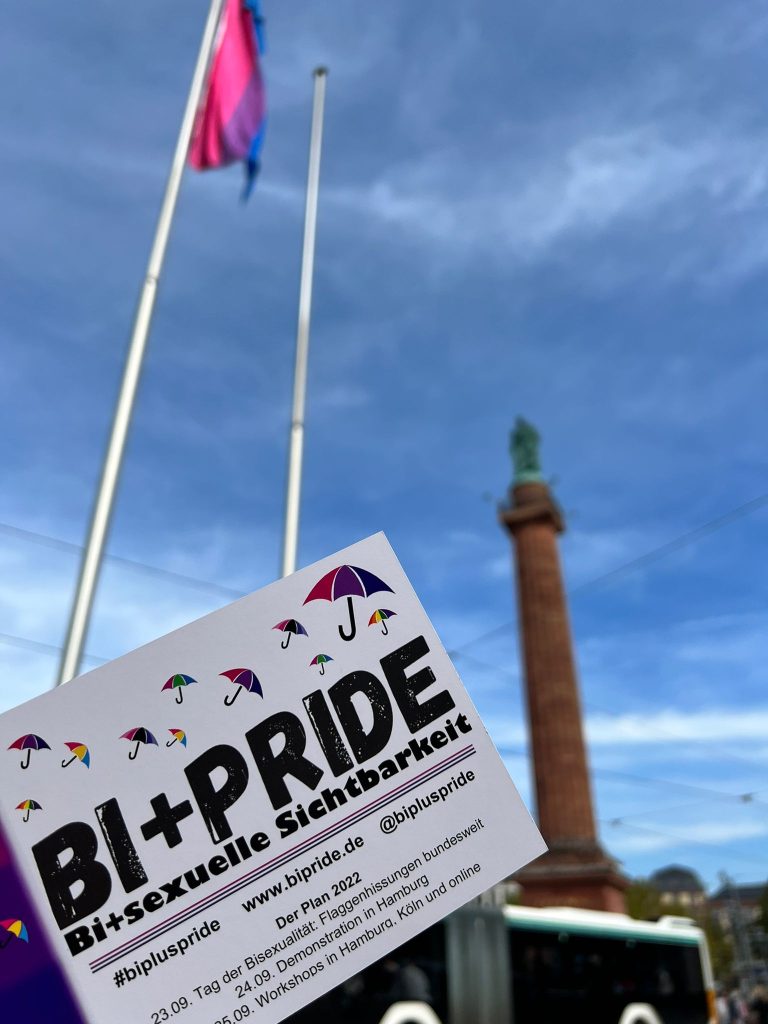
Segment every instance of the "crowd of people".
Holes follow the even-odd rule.
[[[718,1024],[768,1024],[768,986],[759,983],[746,998],[737,986],[728,991],[721,988],[718,992],[716,1003],[718,1016]]]

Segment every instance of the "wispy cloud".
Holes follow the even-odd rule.
[[[719,743],[731,741],[761,741],[768,733],[768,705],[735,710],[731,707],[725,706],[720,708],[703,709],[686,712],[669,709],[644,714],[606,715],[589,715],[586,721],[586,730],[589,741],[593,746],[655,745],[676,743],[688,745]]]

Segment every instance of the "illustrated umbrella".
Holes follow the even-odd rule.
[[[318,654],[311,660],[310,665],[320,665],[320,675],[325,675],[324,664],[334,660],[331,656],[324,654]]]
[[[379,623],[382,625],[382,631],[383,635],[387,635],[388,631],[386,620],[390,618],[395,617],[396,613],[390,610],[384,609],[377,609],[371,617],[368,623],[369,626]]]
[[[28,734],[20,737],[7,748],[26,751],[26,758],[21,763],[21,768],[26,770],[29,766],[31,753],[31,750],[50,749],[49,745],[41,737],[34,734]]]
[[[288,619],[280,622],[272,628],[283,632],[286,635],[281,643],[281,648],[286,649],[289,643],[292,634],[299,635],[308,636],[307,631],[301,623],[294,619]]]
[[[136,743],[134,750],[129,753],[129,759],[135,759],[137,755],[140,744],[154,745],[158,745],[156,738],[144,727],[137,727],[122,734],[120,738],[124,738]]]
[[[64,745],[68,747],[73,756],[66,760],[62,760],[61,765],[64,768],[71,764],[75,761],[79,759],[86,767],[90,767],[90,753],[89,749],[85,744],[78,742],[65,742]]]
[[[183,688],[192,684],[197,684],[197,680],[188,675],[177,673],[168,679],[162,687],[162,691],[174,689],[178,691],[176,695],[176,702],[180,705],[183,701]]]
[[[0,949],[4,948],[11,941],[11,935],[27,943],[29,941],[27,929],[23,922],[17,919],[0,920],[0,932],[5,932],[7,936],[0,939]]]
[[[305,599],[304,604],[314,600],[324,600],[332,602],[346,596],[350,620],[350,632],[345,632],[344,627],[340,625],[339,632],[342,639],[350,642],[356,634],[356,627],[352,597],[356,596],[365,597],[384,591],[393,593],[392,589],[378,577],[365,569],[348,565],[342,565],[332,570],[321,578]]]
[[[32,799],[28,799],[21,802],[16,808],[18,810],[25,810],[25,815],[22,821],[27,822],[29,818],[30,811],[42,809],[42,806],[36,801]]]
[[[260,683],[253,670],[242,668],[234,668],[220,673],[220,675],[227,678],[233,683],[237,684],[240,688],[232,694],[226,696],[224,702],[226,706],[231,706],[239,695],[242,689],[255,693],[263,697],[263,691]]]
[[[169,747],[173,745],[177,742],[181,743],[182,746],[187,747],[187,740],[186,733],[180,729],[172,728],[168,730],[174,738],[166,742],[166,746]]]

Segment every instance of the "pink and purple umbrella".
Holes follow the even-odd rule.
[[[395,617],[396,613],[390,610],[384,609],[377,609],[372,615],[368,623],[369,626],[379,623],[382,627],[382,634],[387,636],[388,630],[385,620]]]
[[[273,629],[283,632],[285,635],[281,645],[283,649],[287,649],[291,635],[297,635],[308,636],[307,631],[303,625],[294,619],[286,619],[275,625]]]
[[[331,602],[346,597],[350,621],[348,633],[341,624],[338,628],[341,638],[346,641],[350,641],[357,635],[352,596],[366,597],[382,591],[393,593],[393,589],[371,572],[355,566],[342,565],[325,574],[312,589],[303,604],[316,600],[325,600]]]
[[[263,698],[263,691],[260,683],[253,670],[242,668],[234,668],[220,673],[220,675],[227,678],[239,687],[234,693],[225,697],[224,702],[226,706],[231,706],[237,698],[243,689],[249,692],[257,694]]]
[[[317,654],[310,662],[310,666],[319,665],[321,675],[325,675],[324,665],[329,662],[335,660],[330,655],[322,654]]]
[[[129,759],[135,759],[137,755],[140,744],[151,745],[158,745],[157,740],[149,730],[144,727],[138,727],[133,729],[129,730],[120,737],[135,742],[136,746],[129,754]]]
[[[26,757],[21,763],[21,768],[26,769],[29,767],[31,751],[45,749],[50,750],[50,747],[42,737],[32,734],[28,734],[17,738],[7,749],[16,749],[22,751],[26,751]]]
[[[176,673],[167,680],[162,687],[162,691],[169,690],[176,690],[176,703],[181,704],[183,701],[183,689],[189,685],[193,684],[197,684],[197,680],[187,674]]]

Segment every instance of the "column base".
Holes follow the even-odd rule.
[[[621,874],[616,863],[596,844],[570,845],[553,848],[511,878],[521,886],[520,903],[525,906],[542,907],[571,907],[583,909],[626,913],[625,893],[630,881]]]

